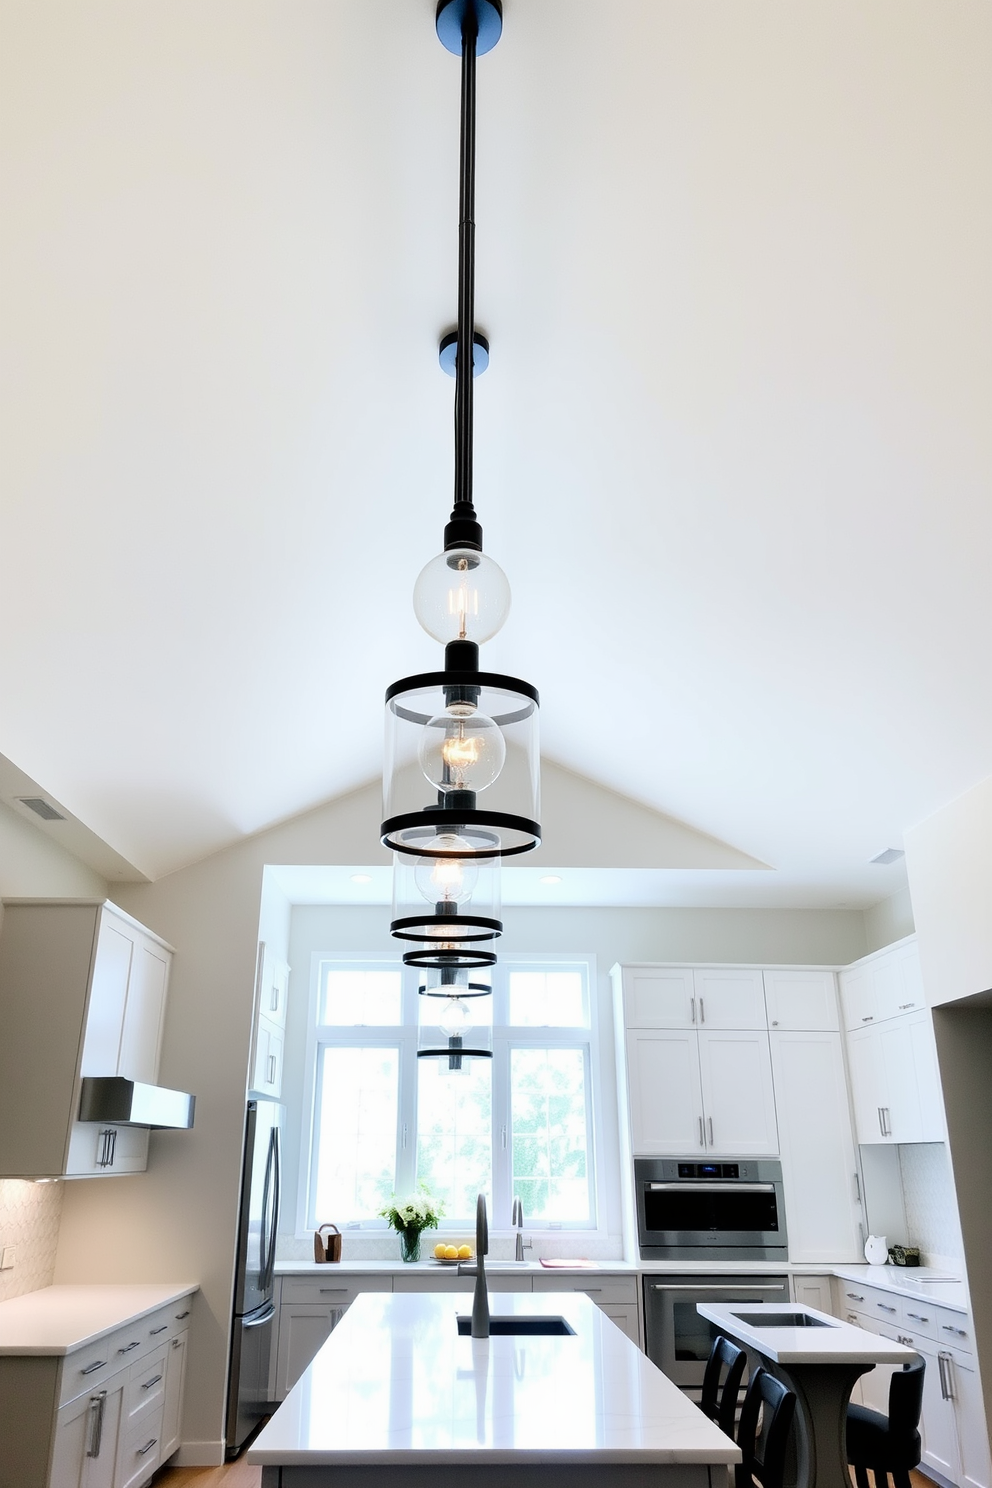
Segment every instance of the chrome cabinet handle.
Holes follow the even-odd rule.
[[[910,1002],[899,1005],[899,1010],[907,1010],[916,1006],[915,1002]]]
[[[136,1347],[140,1346],[140,1341],[133,1341],[128,1345],[118,1349],[118,1354],[125,1354],[132,1351]]]
[[[271,1084],[275,1084],[276,1068],[276,1056],[271,1053],[268,1057],[268,1064],[267,1083]]]
[[[861,1019],[862,1023],[869,1023],[874,1020],[872,1014],[867,1016],[862,1016]]]
[[[703,1119],[700,1115],[698,1119],[699,1125],[699,1145],[704,1148],[705,1144],[704,1129]]]
[[[845,1295],[850,1299],[860,1301],[866,1300],[863,1294],[857,1294],[849,1292]]]
[[[108,1391],[104,1390],[99,1395],[92,1397],[89,1404],[90,1426],[90,1442],[86,1452],[86,1457],[95,1458],[100,1455],[102,1443],[102,1435],[106,1400]]]
[[[894,1306],[892,1306],[878,1302],[876,1303],[876,1307],[889,1313],[895,1313],[898,1309]]]
[[[180,1347],[182,1342],[181,1338],[173,1338],[171,1341],[171,1345],[174,1350]]]
[[[143,1456],[147,1454],[157,1443],[157,1438],[152,1438],[142,1447],[137,1449],[136,1455]]]
[[[162,1380],[163,1374],[160,1372],[141,1385],[141,1390],[148,1390]]]
[[[174,1315],[176,1320],[183,1320],[191,1314],[188,1308],[187,1310],[179,1314]]]
[[[705,1023],[704,999],[700,996],[699,1002],[700,1022],[701,1024]]]
[[[946,1331],[960,1337],[967,1337],[967,1331],[950,1325],[942,1325],[942,1331]]]
[[[713,1122],[712,1117],[708,1117],[708,1122],[709,1142],[710,1146],[715,1145],[714,1139]]]
[[[116,1128],[106,1128],[100,1132],[101,1143],[100,1152],[96,1160],[96,1165],[100,1167],[113,1166],[116,1146],[117,1132]]]
[[[150,1336],[155,1336],[168,1328],[168,1324],[164,1324],[159,1327],[151,1330],[150,1331]]]
[[[339,1293],[343,1293],[347,1292],[348,1288],[344,1286],[339,1287],[320,1287],[319,1290],[321,1294]]]
[[[597,1293],[601,1293],[603,1289],[600,1287],[573,1287],[572,1290],[578,1292],[584,1292],[588,1294]]]
[[[107,1362],[106,1360],[99,1360],[79,1371],[84,1377],[106,1366]]]
[[[924,1322],[930,1321],[926,1315],[921,1315],[907,1310],[907,1316],[914,1320]]]
[[[691,1021],[694,1025],[696,1022],[696,1002],[695,997],[690,998]]]
[[[953,1381],[953,1356],[941,1350],[938,1355],[938,1360],[942,1397],[946,1400],[955,1400],[955,1395]]]

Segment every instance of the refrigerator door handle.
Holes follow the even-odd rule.
[[[247,1329],[256,1328],[264,1325],[272,1320],[275,1315],[276,1310],[274,1304],[270,1304],[265,1313],[256,1318],[249,1320],[242,1320],[242,1328]]]
[[[277,1127],[273,1127],[270,1133],[263,1201],[262,1223],[265,1230],[263,1237],[262,1268],[260,1280],[263,1288],[267,1290],[273,1285],[277,1232],[277,1220],[280,1198],[280,1161],[279,1132]],[[271,1209],[268,1203],[271,1198]]]

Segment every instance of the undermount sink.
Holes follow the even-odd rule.
[[[733,1315],[746,1325],[757,1328],[775,1328],[790,1327],[807,1328],[818,1327],[825,1328],[834,1325],[804,1313],[790,1312],[747,1313],[735,1311]]]
[[[507,1315],[509,1316],[491,1316],[489,1320],[490,1336],[504,1335],[525,1336],[561,1336],[574,1335],[574,1330],[563,1317],[554,1315],[550,1316]],[[458,1332],[460,1336],[469,1336],[471,1332],[471,1317],[458,1315],[457,1320]]]

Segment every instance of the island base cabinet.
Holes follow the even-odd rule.
[[[119,1488],[117,1471],[118,1445],[127,1377],[126,1371],[91,1394],[87,1394],[65,1406],[58,1413],[50,1488]]]

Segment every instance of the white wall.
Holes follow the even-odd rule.
[[[866,949],[869,953],[880,949],[914,933],[915,925],[911,898],[908,887],[864,910]]]

